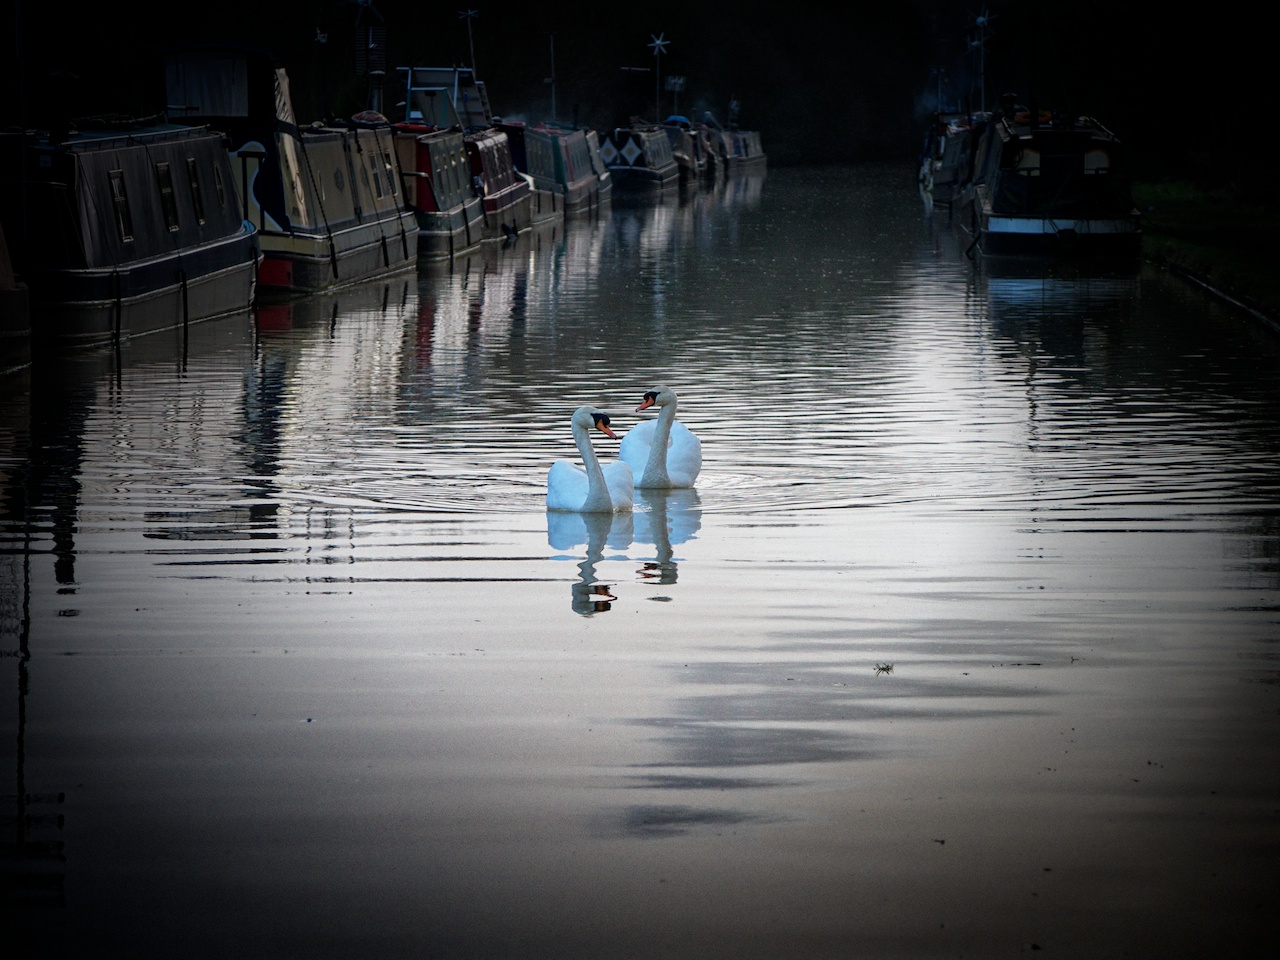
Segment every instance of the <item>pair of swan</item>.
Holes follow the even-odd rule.
[[[655,406],[659,408],[658,420],[640,423],[625,435],[620,444],[618,461],[602,465],[594,451],[589,432],[592,426],[616,440],[607,415],[590,406],[578,407],[571,419],[573,436],[584,466],[565,460],[556,461],[549,470],[546,503],[548,509],[589,513],[630,511],[633,507],[635,487],[654,488],[692,487],[701,468],[701,443],[687,427],[675,421],[677,396],[670,388],[659,388],[645,393],[636,413]]]

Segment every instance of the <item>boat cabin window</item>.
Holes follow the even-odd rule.
[[[214,173],[215,190],[220,208],[226,209],[226,191],[221,169],[215,165]]]
[[[1018,156],[1016,167],[1016,171],[1019,175],[1033,177],[1040,175],[1041,155],[1038,150],[1030,149],[1023,149]]]
[[[108,173],[114,215],[119,237],[122,242],[132,242],[134,239],[131,216],[125,187],[123,170],[113,170]]]
[[[1107,151],[1100,149],[1094,149],[1086,152],[1083,158],[1083,170],[1086,175],[1104,174],[1110,171],[1111,159]]]
[[[371,153],[369,157],[369,164],[372,175],[372,183],[374,192],[376,199],[382,199],[384,194],[382,177],[378,168],[379,160],[377,156]]]
[[[385,170],[385,174],[389,185],[390,191],[393,197],[398,195],[398,189],[396,173],[396,169],[390,155],[384,152],[383,155],[383,163]]]
[[[186,164],[193,208],[198,222],[204,224],[206,219],[196,159],[189,156],[186,160]]]
[[[171,233],[179,230],[177,205],[174,193],[170,164],[166,162],[159,162],[154,165],[160,192],[161,205],[167,228]]]

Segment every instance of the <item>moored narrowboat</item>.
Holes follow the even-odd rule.
[[[765,165],[767,159],[759,132],[733,129],[716,131],[712,133],[717,159],[726,174],[729,174]]]
[[[439,130],[417,124],[399,123],[394,125],[396,150],[403,180],[406,201],[415,214],[419,228],[419,257],[430,260],[450,258],[475,248],[485,239],[484,216],[481,200],[474,190],[464,136],[458,128]]]
[[[972,178],[975,151],[991,114],[983,112],[969,113],[936,113],[927,129],[920,159],[919,183],[923,196],[930,208],[940,207],[949,209],[952,204],[960,200],[962,191]]]
[[[106,344],[248,309],[253,303],[261,256],[257,230],[243,219],[223,136],[202,126],[164,123],[160,118],[104,117],[77,121],[73,128],[44,134],[27,131],[0,134],[0,217],[11,255],[14,275],[26,285],[30,299],[32,341],[37,345],[89,346]]]
[[[660,126],[636,122],[628,127],[619,127],[602,134],[601,155],[612,176],[617,190],[631,194],[656,195],[675,190],[679,182],[679,168],[666,134]]]
[[[486,240],[509,240],[532,227],[532,191],[529,183],[514,167],[508,135],[494,127],[467,135],[464,139],[473,180],[482,202]]]
[[[245,48],[190,48],[168,54],[166,65],[166,87],[170,109],[225,131],[244,214],[258,229],[264,256],[259,293],[285,295],[314,292],[416,267],[419,226],[415,215],[403,201],[400,171],[391,123],[379,115],[367,113],[346,122],[301,124],[295,117],[287,72],[266,52]]]
[[[1009,103],[986,127],[976,152],[973,181],[964,189],[960,221],[982,253],[993,256],[1030,256],[1136,258],[1141,248],[1140,215],[1132,199],[1130,174],[1122,142],[1096,119],[1029,110]]]
[[[533,192],[530,181],[516,169],[509,135],[495,127],[485,86],[469,68],[402,67],[397,69],[405,78],[405,122],[430,124],[441,128],[456,127],[462,130],[473,191],[480,197],[486,240],[503,241],[530,229],[533,222]]]
[[[573,219],[598,213],[601,202],[600,180],[594,169],[586,131],[551,123],[528,124],[514,121],[500,121],[495,126],[509,136],[516,168],[532,179],[536,208],[539,197],[545,196],[556,215],[563,219]],[[535,211],[535,222],[540,218]]]

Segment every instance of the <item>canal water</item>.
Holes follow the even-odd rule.
[[[1255,318],[1158,269],[1058,274],[971,262],[942,212],[927,216],[908,170],[775,168],[669,204],[631,207],[396,278],[37,365],[0,381],[0,628],[4,636],[5,902],[44,957],[713,958],[1258,956],[1269,942],[1280,831],[1280,337]],[[550,463],[576,457],[568,418],[584,403],[608,412],[619,436],[653,414],[634,409],[659,384],[679,393],[678,418],[702,439],[703,467],[694,490],[638,493],[633,511],[612,517],[548,514],[544,500]],[[618,442],[595,433],[599,457],[616,460]]]

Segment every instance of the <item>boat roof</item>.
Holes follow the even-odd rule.
[[[162,140],[189,138],[196,135],[214,135],[207,125],[199,124],[176,123],[154,118],[97,117],[74,120],[69,130],[45,135],[44,139],[51,143],[55,141],[67,147],[83,149],[107,148],[111,146],[140,141],[154,142]]]

